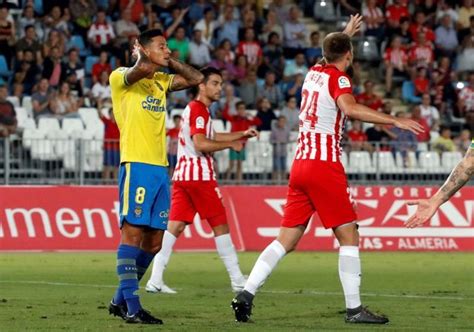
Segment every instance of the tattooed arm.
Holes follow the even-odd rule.
[[[203,81],[204,77],[202,73],[198,70],[189,65],[183,63],[171,57],[169,64],[169,68],[176,72],[176,74],[170,86],[170,91],[176,91],[186,89],[190,87],[195,86],[199,84]]]
[[[470,147],[466,153],[462,161],[457,165],[441,188],[429,199],[425,199],[407,202],[408,205],[418,205],[417,211],[413,216],[409,218],[406,224],[406,227],[413,228],[418,226],[430,219],[441,205],[447,201],[461,188],[470,180],[474,173],[474,148]]]

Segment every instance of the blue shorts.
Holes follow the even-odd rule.
[[[134,162],[128,162],[120,164],[119,175],[120,209],[120,223],[122,227],[124,220],[131,225],[142,226],[146,226],[155,229],[166,230],[169,216],[170,202],[170,185],[167,167]]]

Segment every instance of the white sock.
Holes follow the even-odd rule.
[[[162,247],[158,254],[155,255],[152,272],[152,274],[149,281],[156,285],[161,285],[163,282],[163,273],[170,258],[172,251],[172,249],[177,239],[174,235],[165,230],[162,242]]]
[[[358,308],[361,304],[360,295],[361,273],[361,265],[359,255],[359,248],[356,246],[341,246],[339,250],[339,274],[344,293],[346,305],[346,308],[351,309]]]
[[[279,241],[274,240],[270,245],[266,247],[264,251],[261,253],[250,274],[246,284],[244,290],[254,295],[259,287],[261,287],[271,273],[277,265],[280,260],[284,257],[286,253],[285,249]]]
[[[243,279],[243,275],[240,269],[237,254],[231,238],[230,234],[223,234],[214,238],[217,250],[217,251],[227,270],[231,281],[237,282]]]

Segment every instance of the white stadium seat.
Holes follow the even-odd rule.
[[[25,108],[30,116],[33,116],[33,109],[31,96],[24,96],[22,99],[22,101],[21,106]]]
[[[400,172],[400,168],[396,165],[395,159],[391,151],[381,151],[379,152],[374,152],[373,159],[374,157],[374,163],[378,166],[378,170],[382,173],[396,173]]]
[[[5,99],[11,103],[12,103],[15,108],[20,107],[20,101],[18,97],[16,96],[9,96]]]
[[[62,130],[68,134],[70,136],[76,135],[77,132],[79,136],[83,131],[84,133],[84,125],[81,119],[79,118],[64,118],[62,121]]]
[[[212,120],[212,122],[213,128],[215,132],[220,133],[226,132],[224,124],[222,120],[218,119],[214,120]]]
[[[437,173],[442,172],[442,170],[440,162],[440,157],[438,153],[436,152],[421,152],[419,158],[419,165],[421,169],[425,172],[433,173]]]
[[[441,160],[442,166],[444,169],[444,171],[448,173],[462,160],[463,156],[461,152],[443,152],[442,155]]]
[[[365,151],[352,151],[349,155],[349,167],[350,173],[373,173],[375,172],[369,152]]]
[[[342,151],[340,158],[340,160],[346,171],[347,172],[349,164],[348,161],[348,157],[346,152],[344,151]]]
[[[101,121],[98,114],[98,110],[95,108],[87,108],[83,107],[85,108],[79,108],[78,112],[83,122],[85,123],[86,127],[90,127],[89,126]]]
[[[51,117],[41,117],[38,121],[38,129],[47,132],[53,130],[60,130],[60,124],[58,119]]]
[[[271,141],[270,140],[271,131],[261,131],[259,137],[260,143],[261,141],[264,146],[265,144],[263,143],[267,143]]]

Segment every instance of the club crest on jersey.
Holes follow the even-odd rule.
[[[196,119],[196,128],[199,129],[204,129],[205,125],[205,121],[203,117],[202,118],[201,116]]]
[[[343,76],[341,76],[340,78],[339,76],[338,82],[339,88],[350,88],[351,86],[351,84],[348,78]]]

